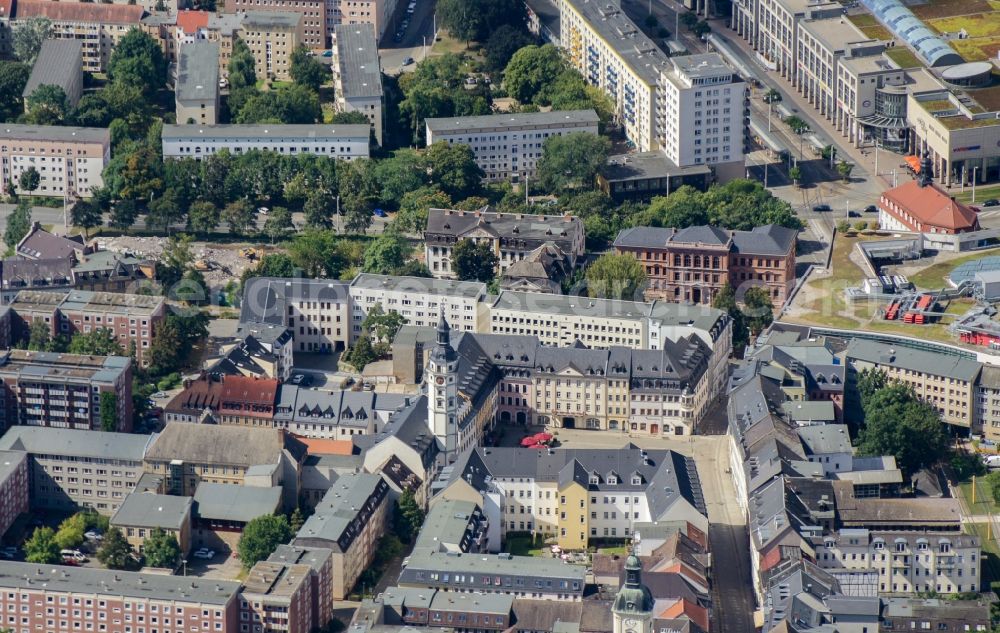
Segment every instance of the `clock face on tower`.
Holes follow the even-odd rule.
[[[628,618],[623,621],[624,629],[625,633],[639,633],[641,629],[639,621],[635,619]]]
[[[439,377],[436,378],[436,382],[439,386],[440,385],[444,384],[445,380],[444,377],[439,376]]]

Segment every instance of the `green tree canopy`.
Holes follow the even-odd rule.
[[[337,278],[345,263],[341,257],[337,247],[338,243],[338,238],[331,230],[308,228],[295,236],[287,245],[288,254],[295,267],[301,269],[306,277],[313,278],[327,277],[332,278]]]
[[[271,210],[263,226],[263,233],[270,238],[272,243],[285,237],[293,231],[294,227],[292,220],[291,212],[286,207],[276,207]]]
[[[11,122],[23,113],[22,93],[30,74],[31,67],[25,63],[14,61],[0,61],[0,122]]]
[[[355,124],[370,124],[370,120],[362,113],[357,111],[351,111],[347,112],[336,112],[331,119],[331,123],[336,125]]]
[[[66,93],[61,87],[49,84],[44,84],[35,89],[26,99],[26,109],[25,122],[37,125],[62,125],[68,121],[70,107]]]
[[[110,569],[124,569],[129,566],[131,559],[132,549],[121,530],[116,527],[112,527],[104,534],[100,547],[97,552],[97,556],[98,560]]]
[[[52,23],[48,18],[35,16],[19,20],[14,24],[12,36],[13,49],[17,59],[29,65],[34,63],[44,40],[48,38],[52,31]]]
[[[596,177],[602,167],[606,164],[611,145],[609,140],[605,137],[586,132],[577,132],[564,135],[551,136],[544,141],[542,155],[537,164],[537,179],[544,190],[554,193],[575,189],[593,189],[596,185]]]
[[[736,179],[721,185],[714,185],[705,192],[701,192],[689,186],[682,186],[668,196],[654,197],[648,207],[636,219],[637,225],[663,226],[681,228],[705,224],[710,224],[733,230],[751,230],[755,227],[774,224],[800,230],[803,226],[790,204],[775,196],[758,182],[744,179]]]
[[[498,262],[498,258],[488,241],[476,242],[470,239],[461,239],[452,247],[452,266],[453,270],[460,280],[475,281],[487,283],[494,279]]]
[[[85,539],[84,535],[87,528],[86,519],[83,514],[79,513],[71,516],[65,519],[60,523],[59,527],[54,536],[54,540],[60,549],[74,549],[78,547],[83,543]],[[115,394],[111,394],[113,398]]]
[[[632,254],[615,254],[609,253],[601,256],[586,269],[587,290],[590,297],[600,298],[632,300],[642,301],[645,288],[647,284],[647,276],[641,263]]]
[[[746,320],[736,301],[735,291],[727,280],[717,294],[713,297],[712,306],[713,308],[724,311],[729,314],[732,321],[732,344],[734,348],[739,349],[743,348],[749,341],[749,331],[745,322]]]
[[[769,292],[765,287],[753,286],[745,291],[743,299],[743,306],[742,310],[751,333],[756,336],[773,321],[773,305]]]
[[[18,202],[16,207],[8,216],[4,234],[4,242],[9,248],[13,249],[28,232],[31,227],[31,205],[29,201],[23,199]]]
[[[374,304],[369,310],[362,325],[363,329],[370,334],[373,340],[386,345],[382,352],[388,353],[388,346],[406,320],[401,314],[395,311],[386,312],[381,304]]]
[[[253,519],[245,525],[237,547],[239,557],[245,569],[250,569],[258,562],[265,559],[273,553],[277,546],[288,542],[292,538],[292,533],[286,517],[282,515],[265,515]]]
[[[522,48],[534,44],[535,38],[523,28],[507,24],[496,29],[488,36],[484,49],[487,66],[495,71],[503,71],[506,67],[515,53]]]
[[[400,496],[396,510],[394,525],[397,536],[405,543],[411,543],[415,538],[423,524],[425,517],[424,511],[417,503],[411,490],[406,488]]]
[[[410,234],[421,234],[426,229],[429,208],[452,208],[452,198],[435,186],[426,186],[407,192],[403,197],[400,203],[399,211],[392,224],[398,231]]]
[[[329,67],[319,62],[311,55],[305,45],[300,44],[293,52],[290,58],[290,66],[289,73],[292,79],[296,83],[318,92],[321,86],[326,82],[330,75]]]
[[[60,562],[60,548],[55,539],[55,532],[51,527],[43,526],[35,529],[30,538],[23,545],[27,562],[41,564],[52,564]]]
[[[924,467],[932,465],[948,455],[948,436],[938,414],[931,405],[921,401],[909,387],[899,383],[893,383],[878,390],[866,399],[864,406],[864,421],[858,437],[858,450],[861,455],[894,455],[899,468],[908,476]]]
[[[505,25],[518,26],[523,32],[527,19],[525,5],[517,0],[438,0],[436,10],[442,25],[456,38],[466,40],[484,41],[494,32]]]
[[[444,55],[423,60],[412,73],[405,73],[398,81],[403,97],[399,104],[399,112],[404,121],[409,123],[412,141],[421,144],[425,136],[424,119],[431,117],[483,115],[491,113],[491,93],[482,83],[470,88],[465,87],[467,57],[448,53]]]
[[[258,264],[254,267],[245,269],[240,283],[245,284],[247,280],[253,277],[292,277],[296,275],[297,269],[291,258],[287,254],[281,253],[270,253],[263,256]]]
[[[30,166],[27,170],[22,171],[18,179],[18,183],[21,189],[29,193],[33,193],[40,185],[41,178],[39,173],[34,166]]]
[[[125,356],[125,351],[116,338],[114,332],[107,328],[101,327],[88,332],[79,332],[73,335],[69,343],[68,352],[75,354],[104,356],[109,355]]]
[[[100,396],[99,409],[102,430],[108,432],[119,431],[119,424],[117,398],[115,394],[111,392],[101,392]]]
[[[181,557],[181,548],[175,536],[158,527],[157,526],[145,540],[143,544],[143,552],[146,560],[146,564],[152,567],[169,568],[175,568]]]
[[[90,229],[101,226],[103,219],[103,215],[100,208],[92,202],[78,198],[71,209],[71,221],[74,226],[83,229],[85,240],[88,236]]]
[[[396,231],[389,230],[384,232],[374,239],[365,251],[363,268],[366,273],[389,275],[395,274],[403,265],[412,249],[408,241]]]
[[[227,224],[232,232],[238,235],[248,235],[252,233],[256,226],[256,212],[253,206],[249,202],[244,199],[240,199],[227,204],[222,211],[220,216],[221,220]]]
[[[481,189],[481,185],[484,173],[475,160],[475,155],[467,144],[452,144],[443,141],[433,144],[428,148],[426,157],[431,179],[445,193],[454,199],[463,199],[477,194]]]
[[[234,121],[242,124],[260,123],[308,124],[320,121],[322,116],[318,95],[311,89],[300,84],[294,84],[265,92],[257,93],[249,97],[240,109]]]
[[[113,82],[139,87],[150,98],[166,83],[167,63],[159,44],[152,36],[134,26],[124,37],[119,40],[114,48],[108,64],[108,73]]]
[[[537,97],[553,78],[557,77],[569,66],[556,46],[550,44],[539,46],[526,46],[516,51],[512,56],[504,72],[504,84],[508,93],[522,103],[534,103]]]

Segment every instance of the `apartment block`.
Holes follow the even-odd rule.
[[[545,140],[551,137],[580,132],[598,134],[598,116],[594,110],[577,110],[531,113],[497,114],[491,115],[425,119],[427,146],[440,142],[467,145],[472,149],[479,167],[483,170],[488,181],[507,181],[515,183],[533,179]]]
[[[288,328],[292,333],[292,343],[294,351],[328,353],[345,350],[352,338],[351,333],[349,283],[337,280],[322,279],[256,277],[248,280],[244,287],[240,318],[243,328],[257,324]]]
[[[311,49],[323,49],[329,45],[326,15],[327,5],[326,0],[235,0],[224,5],[221,10],[229,14],[274,14],[282,16],[269,21],[267,17],[256,17],[255,19],[264,30],[268,30],[277,22],[285,26],[294,22],[299,22],[295,28],[296,34],[296,41],[292,48],[300,43]],[[259,35],[263,31],[258,31],[256,27],[247,30],[244,23],[244,33],[240,38],[246,39],[249,34]],[[288,13],[298,15],[301,21],[287,18]],[[258,77],[267,77],[258,68]],[[286,43],[279,43],[282,50]],[[251,50],[255,49],[251,44]]]
[[[317,46],[309,34],[312,30],[307,27],[313,21],[308,17],[308,12],[281,11],[277,12],[254,10],[244,14],[240,27],[239,36],[247,45],[256,61],[256,77],[284,81],[290,81],[290,56],[301,43],[313,49]],[[288,2],[288,6],[301,4]]]
[[[693,460],[672,451],[640,449],[630,444],[619,450],[589,449],[572,450],[476,447],[464,453],[449,472],[444,472],[434,484],[436,492],[432,504],[445,499],[472,501],[481,506],[490,524],[500,527],[500,535],[505,541],[508,534],[527,532],[554,539],[563,549],[576,550],[586,549],[591,539],[629,539],[634,523],[684,520],[703,531],[708,530],[708,521],[699,479]],[[500,543],[491,541],[491,548],[499,551]]]
[[[22,94],[27,112],[27,100],[40,86],[47,85],[57,86],[64,91],[70,108],[76,107],[82,95],[83,85],[83,45],[80,41],[59,39],[47,39],[43,41]]]
[[[295,536],[292,545],[297,546],[329,548],[332,552],[332,591],[334,600],[342,600],[350,593],[360,576],[374,559],[379,540],[385,532],[390,503],[388,483],[381,476],[367,473],[342,475],[333,485]]]
[[[662,71],[662,121],[663,149],[670,161],[681,168],[705,164],[712,166],[719,180],[745,177],[743,148],[745,123],[749,113],[746,84],[715,52],[707,54],[673,57]]]
[[[241,597],[242,604],[246,605],[244,612],[248,613],[250,621],[266,623],[268,630],[278,630],[290,633],[312,633],[320,624],[313,619],[314,613],[313,604],[317,598],[313,593],[315,588],[311,580],[313,572],[309,565],[299,564],[290,565],[278,562],[262,561],[254,565],[243,582]]]
[[[286,384],[280,386],[274,407],[273,426],[286,429],[300,438],[312,438],[342,440],[350,441],[353,435],[375,435],[384,430],[386,425],[393,414],[409,404],[416,397],[400,394],[369,391],[350,391],[346,390],[328,391]]]
[[[114,397],[117,431],[130,432],[132,424],[132,378],[131,361],[128,357],[110,356],[89,356],[18,350],[0,351],[0,380],[3,384],[3,428],[18,425],[59,427],[66,429],[102,430],[102,408],[110,406],[102,394],[110,394]]]
[[[929,630],[956,633],[968,631],[988,632],[993,624],[990,614],[990,600],[980,596],[971,600],[958,600],[935,598],[887,598],[882,601],[881,619],[879,629],[880,633],[889,633],[918,630]]]
[[[877,573],[878,593],[898,596],[923,593],[950,594],[979,591],[980,581],[981,549],[979,537],[965,534],[941,534],[929,532],[883,532],[864,529],[842,529],[838,533],[814,538],[816,561],[820,568],[837,574],[872,572]]]
[[[399,4],[397,0],[326,0],[328,32],[332,33],[335,25],[364,25],[369,24],[373,26],[377,40],[381,41],[391,24],[394,24],[393,17]]]
[[[488,207],[482,210],[468,212],[444,209],[430,209],[424,234],[426,264],[436,278],[455,278],[455,273],[452,267],[452,250],[459,241],[472,240],[477,243],[487,242],[498,259],[497,272],[502,274],[515,263],[530,258],[541,249],[564,261],[569,270],[574,268],[585,251],[585,230],[582,220],[576,216],[527,215],[489,211]]]
[[[150,436],[134,434],[33,427],[12,427],[0,439],[0,451],[26,452],[31,506],[38,509],[62,512],[72,512],[82,508],[89,508],[109,517],[115,513],[143,474],[143,456],[150,441]]]
[[[992,441],[1000,441],[1000,368],[992,365],[983,365],[975,387],[974,406],[974,428],[980,429],[984,437]]]
[[[720,290],[727,284],[736,290],[738,298],[750,287],[759,286],[766,288],[774,306],[780,309],[795,283],[795,250],[797,231],[776,225],[767,225],[748,231],[732,231],[710,226],[698,226],[681,229],[650,227],[633,227],[620,232],[614,242],[615,252],[633,254],[642,264],[650,281],[644,295],[649,299],[660,299],[710,305]]]
[[[20,450],[0,451],[0,536],[4,535],[18,517],[29,510],[30,476],[28,454]]]
[[[308,565],[311,569],[310,581],[313,587],[312,594],[314,598],[313,605],[313,621],[321,623],[329,622],[332,617],[332,599],[333,552],[326,548],[315,548],[291,545],[279,545],[267,560],[271,563],[280,563],[286,565]]]
[[[20,190],[19,179],[22,173],[32,167],[40,174],[40,185],[33,194],[54,197],[74,197],[91,198],[93,189],[103,186],[102,172],[110,157],[110,134],[108,129],[55,126],[42,126],[7,123],[0,125],[0,177],[5,182],[14,182],[18,193],[27,193]]]
[[[384,112],[384,98],[381,69],[377,43],[378,39],[374,26],[366,23],[338,25],[331,30],[333,37],[332,55],[336,97],[335,106],[338,112],[358,112],[367,117],[372,126],[376,141],[381,146],[383,142]],[[373,4],[377,2],[366,3],[344,0],[351,5]]]
[[[49,19],[52,25],[51,38],[82,41],[83,47],[83,70],[89,72],[105,72],[113,49],[121,39],[133,28],[138,28],[145,12],[142,6],[65,1],[53,2],[45,0],[17,0],[12,29],[21,21],[37,17]]]
[[[235,337],[221,342],[205,361],[204,366],[207,373],[253,376],[260,378],[275,378],[282,382],[290,378],[293,365],[293,343],[291,330],[286,327],[259,323],[242,323],[238,329]]]
[[[218,122],[219,102],[219,44],[215,42],[197,41],[180,47],[175,88],[176,121],[188,124],[213,125]]]
[[[917,396],[935,409],[946,423],[961,427],[974,429],[974,393],[981,366],[978,362],[959,356],[954,356],[915,348],[857,339],[853,339],[844,353],[847,370],[847,394],[856,393],[857,376],[865,369],[873,369],[883,371],[890,381],[897,381],[913,389]]]
[[[319,124],[220,124],[216,125],[165,125],[162,134],[162,150],[165,158],[178,158],[187,157],[199,159],[225,149],[231,153],[238,154],[252,150],[270,151],[292,155],[300,153],[308,153],[320,156],[347,160],[370,157],[370,130],[368,125],[343,125],[331,126]]]
[[[559,0],[557,4],[560,17],[560,42],[572,66],[580,72],[586,81],[607,93],[615,104],[615,109],[628,137],[640,152],[663,149],[662,131],[659,127],[663,112],[658,92],[658,85],[661,80],[661,71],[670,67],[669,60],[659,46],[643,34],[639,28],[618,5],[591,0]]]
[[[113,622],[148,623],[149,630],[174,631],[185,630],[235,632],[239,630],[240,612],[239,594],[241,583],[222,580],[205,581],[146,573],[3,561],[0,565],[0,608],[3,612],[2,623],[9,628],[32,631],[75,630],[92,630],[123,631],[127,628]],[[62,606],[56,616],[55,604]]]
[[[486,294],[485,283],[378,275],[365,273],[359,275],[351,283],[349,289],[351,308],[351,341],[361,335],[363,322],[371,309],[378,304],[385,312],[397,312],[406,318],[407,323],[418,326],[434,327],[442,314],[455,330],[473,332],[482,331],[488,318],[484,301]]]

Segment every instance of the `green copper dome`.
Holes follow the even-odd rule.
[[[652,612],[654,601],[649,590],[641,583],[641,562],[634,552],[627,557],[625,564],[626,578],[625,583],[617,594],[612,607],[614,613],[621,614],[642,614]]]

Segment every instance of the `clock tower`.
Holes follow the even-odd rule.
[[[457,390],[457,378],[458,356],[450,341],[450,327],[446,320],[442,311],[436,331],[436,344],[431,352],[425,373],[428,387],[428,427],[437,440],[444,455],[444,464],[451,463],[456,458],[457,440],[457,409],[458,405]]]
[[[614,633],[652,633],[652,626],[654,601],[648,588],[641,584],[641,562],[634,552],[627,557],[625,564],[625,583],[618,593],[612,605]]]

